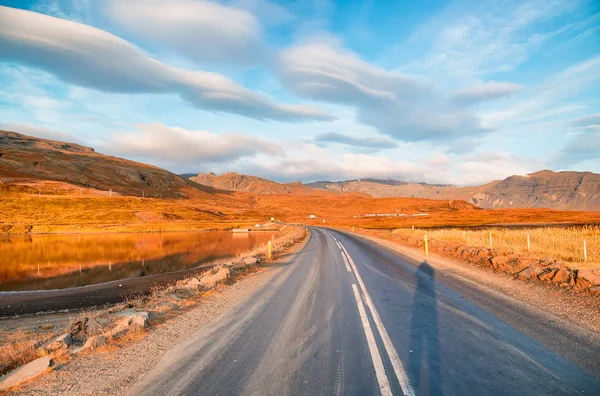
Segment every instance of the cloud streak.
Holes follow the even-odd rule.
[[[201,62],[230,63],[234,62],[238,65],[246,65],[258,62],[265,56],[266,49],[262,39],[262,30],[259,22],[251,13],[240,9],[206,1],[172,0],[167,2],[160,0],[131,0],[125,1],[111,0],[106,2],[106,11],[110,18],[122,28],[135,36],[163,46],[171,51]]]
[[[262,154],[276,157],[285,154],[279,145],[260,139],[236,133],[217,134],[200,130],[189,130],[182,128],[169,126],[160,123],[138,124],[135,132],[121,132],[113,134],[111,142],[102,146],[101,148],[115,154],[140,158],[153,158],[162,162],[175,163],[202,164],[220,162],[232,162],[243,157],[250,157]]]
[[[315,141],[326,143],[334,143],[357,147],[383,149],[398,147],[398,143],[390,139],[370,138],[372,137],[359,138],[337,133],[323,133],[325,134],[320,134],[315,137]]]
[[[520,91],[523,87],[519,84],[504,82],[500,82],[490,81],[490,82],[473,85],[459,91],[454,98],[458,103],[470,104],[474,104],[486,101],[496,100],[508,97]]]
[[[104,31],[85,25],[28,11],[0,6],[0,60],[31,65],[49,72],[65,82],[102,91],[120,93],[142,93],[177,94],[192,106],[209,111],[232,113],[254,118],[292,122],[327,120],[332,118],[312,106],[282,105],[273,102],[268,96],[246,89],[220,74],[173,68],[150,57],[126,41]]]
[[[459,106],[422,80],[396,72],[392,72],[366,63],[355,55],[330,43],[314,42],[295,46],[283,52],[279,61],[279,74],[284,84],[296,94],[312,99],[354,106],[356,110],[358,120],[377,129],[382,133],[399,140],[407,141],[446,140],[466,136],[483,134],[489,132],[480,125],[478,117],[467,109]]]

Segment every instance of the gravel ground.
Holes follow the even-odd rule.
[[[98,353],[75,358],[63,366],[59,366],[52,371],[29,384],[22,387],[13,394],[22,395],[111,395],[124,394],[130,386],[138,381],[159,362],[166,352],[180,342],[184,341],[202,327],[227,313],[239,303],[269,282],[282,268],[272,268],[243,279],[228,287],[223,288],[211,295],[198,306],[160,326],[150,329],[150,335],[124,348],[109,352]]]

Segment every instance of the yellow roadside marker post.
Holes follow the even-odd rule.
[[[270,241],[268,241],[268,246],[267,259],[270,261],[272,258],[272,242]]]

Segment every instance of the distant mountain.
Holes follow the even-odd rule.
[[[365,193],[374,198],[391,197],[435,198],[437,198],[446,191],[456,189],[456,187],[451,185],[438,185],[423,183],[412,183],[399,181],[390,179],[386,180],[374,179],[361,179],[357,180],[353,180],[336,182],[320,181],[306,184],[308,187],[342,193]]]
[[[322,190],[311,188],[299,182],[282,184],[255,176],[251,176],[232,172],[219,175],[211,172],[209,173],[201,173],[196,176],[190,177],[189,179],[199,184],[225,190],[238,191],[264,195],[326,195],[327,193]]]
[[[512,176],[500,181],[495,181],[479,187],[476,191],[471,187],[466,187],[458,190],[457,198],[469,196],[470,201],[481,207],[505,208],[514,207],[526,207],[577,210],[600,211],[600,174],[589,172],[575,172],[571,171],[555,172],[548,170],[545,170],[523,176]]]
[[[199,195],[215,192],[211,188],[198,185],[186,179],[160,168],[116,157],[108,156],[95,152],[94,149],[76,144],[37,138],[8,131],[0,130],[0,181],[34,181],[39,180],[65,182],[76,186],[107,191],[111,189],[118,194],[139,196],[173,198]]]
[[[393,180],[366,179],[337,182],[329,182],[323,181],[306,184],[313,188],[339,192],[358,192],[365,193],[373,197],[406,197],[440,199],[459,199],[471,202],[482,208],[521,208],[525,207],[596,211],[600,211],[600,175],[590,172],[554,172],[550,170],[545,170],[523,176],[512,176],[500,181],[494,181],[481,186],[459,187],[451,185],[434,185],[423,183],[409,183]]]

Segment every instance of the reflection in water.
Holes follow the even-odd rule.
[[[208,232],[141,233],[90,235],[61,235],[15,236],[0,237],[0,291],[44,290],[67,288],[193,268],[216,258],[231,256],[267,243],[273,233],[261,232],[236,234],[224,231]]]
[[[410,334],[411,339],[409,367],[409,372],[415,392],[420,395],[443,395],[441,372],[441,357],[439,345],[439,327],[438,322],[437,299],[435,288],[435,270],[425,261],[419,266],[417,274],[418,278],[417,288],[414,295]]]

